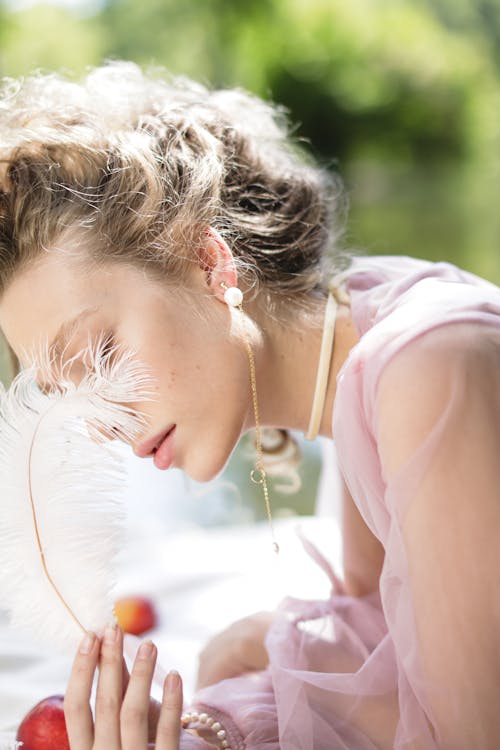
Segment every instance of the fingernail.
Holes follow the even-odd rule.
[[[85,655],[89,654],[93,647],[96,638],[95,634],[91,632],[87,632],[81,642],[79,648],[79,653]]]
[[[143,659],[149,659],[153,653],[154,645],[151,641],[144,641],[141,645],[138,651],[138,658]]]
[[[178,690],[180,686],[180,677],[179,673],[175,670],[171,670],[167,676],[167,692],[174,692]]]
[[[104,633],[104,643],[111,645],[115,643],[117,639],[118,633],[117,623],[113,622],[107,624]]]

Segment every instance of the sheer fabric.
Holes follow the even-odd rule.
[[[332,594],[326,601],[285,600],[265,642],[271,662],[265,671],[227,680],[198,692],[195,703],[219,714],[242,748],[271,750],[493,750],[499,746],[500,628],[500,593],[497,575],[500,557],[500,289],[447,263],[434,264],[399,257],[355,258],[345,282],[360,339],[339,372],[332,424],[339,469],[366,523],[385,548],[385,558],[378,592],[359,598],[349,596],[331,571]]]

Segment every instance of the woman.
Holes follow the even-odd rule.
[[[0,240],[0,326],[13,353],[25,365],[24,353],[45,336],[68,357],[104,331],[111,343],[135,349],[157,377],[157,401],[134,405],[147,415],[149,428],[133,447],[138,456],[152,456],[158,468],[180,467],[196,480],[208,480],[221,472],[240,436],[251,428],[276,427],[333,437],[343,481],[344,582],[332,577],[333,595],[326,601],[285,600],[276,613],[234,625],[205,648],[200,660],[200,686],[193,709],[181,721],[182,685],[176,673],[167,680],[161,708],[148,700],[156,650],[137,658],[129,678],[122,661],[122,632],[115,628],[102,643],[92,635],[76,656],[66,695],[65,708],[71,750],[140,749],[155,741],[158,750],[191,747],[382,750],[492,750],[498,746],[500,672],[498,566],[500,559],[500,388],[500,289],[451,265],[399,257],[351,258],[348,268],[326,261],[336,235],[331,220],[339,199],[335,184],[289,142],[283,113],[240,91],[210,91],[188,81],[165,82],[145,75],[133,64],[114,62],[92,71],[81,85],[47,74],[5,84],[1,102],[2,156]],[[267,502],[263,449],[257,438],[256,478]],[[95,722],[89,704],[92,679],[99,661]],[[83,365],[77,362],[70,372],[77,379]]]

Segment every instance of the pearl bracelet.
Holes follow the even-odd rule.
[[[185,713],[181,716],[181,724],[183,728],[187,728],[191,724],[200,724],[210,729],[215,735],[220,742],[220,747],[224,750],[231,750],[231,747],[227,739],[227,733],[220,721],[216,720],[211,716],[205,712],[199,713],[193,711]]]

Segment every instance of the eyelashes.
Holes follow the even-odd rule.
[[[96,362],[100,362],[104,365],[111,364],[115,354],[119,348],[112,333],[101,332],[95,340],[89,332],[87,339],[87,345],[79,350],[66,363],[66,367],[71,362],[86,369],[95,367]]]
[[[116,348],[114,341],[114,335],[110,334],[106,334],[99,348],[101,355],[107,358],[110,358]]]
[[[76,353],[71,356],[71,350],[75,351],[74,341],[66,341],[61,352],[57,347],[45,350],[41,350],[30,361],[37,363],[36,387],[45,395],[49,395],[57,385],[57,381],[69,379],[76,383],[80,382],[85,375],[96,368],[112,368],[116,354],[120,348],[111,332],[101,332],[95,340],[89,332],[87,339],[87,344],[82,348],[76,347]]]

